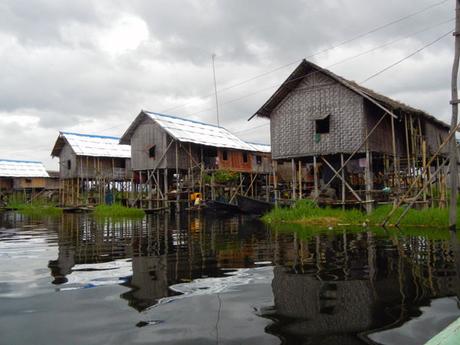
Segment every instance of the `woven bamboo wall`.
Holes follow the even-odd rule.
[[[352,91],[338,83],[322,73],[313,73],[302,81],[277,107],[271,115],[271,135],[272,155],[274,159],[297,157],[319,154],[351,153],[362,141],[364,137],[363,98]],[[330,133],[320,135],[319,141],[315,133],[315,120],[325,114],[330,114]]]

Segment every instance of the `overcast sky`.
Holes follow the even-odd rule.
[[[167,113],[208,122],[216,123],[211,56],[216,53],[216,69],[222,125],[245,140],[269,143],[269,126],[266,120],[246,121],[266,100],[304,57],[345,77],[360,82],[374,73],[406,56],[451,30],[454,25],[454,0],[326,0],[213,0],[138,0],[122,1],[0,0],[0,158],[42,160],[49,169],[57,169],[57,161],[49,156],[59,130],[96,134],[120,136],[141,109]],[[450,119],[450,77],[453,54],[453,37],[449,35],[435,44],[363,85],[426,111],[445,121]],[[421,12],[379,30],[374,29],[416,12]],[[342,45],[341,43],[369,31],[374,31]],[[387,43],[384,48],[373,49]]]

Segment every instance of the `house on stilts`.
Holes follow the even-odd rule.
[[[115,201],[126,202],[131,186],[131,170],[130,166],[131,150],[128,145],[119,144],[120,138],[116,137],[75,133],[60,132],[50,156],[59,158],[60,196],[60,204],[64,206],[74,206],[93,204],[111,203]]]
[[[449,134],[449,126],[423,111],[412,107],[363,87],[304,59],[279,88],[253,116],[270,119],[272,156],[276,172],[282,165],[291,167],[291,181],[282,185],[278,183],[280,179],[275,178],[276,198],[285,197],[296,199],[310,196],[325,203],[342,205],[359,204],[369,211],[376,202],[392,202],[400,197],[417,181],[416,187],[409,196],[413,196],[421,191],[421,204],[445,205],[447,192],[445,185],[447,156],[445,150],[437,150]],[[422,193],[421,186],[425,186]]]
[[[196,121],[148,111],[141,111],[121,138],[120,144],[131,145],[132,166],[135,185],[133,199],[133,203],[145,208],[164,208],[169,207],[168,201],[190,203],[198,192],[202,199],[222,200],[231,201],[237,193],[267,198],[269,194],[269,178],[271,171],[271,157],[269,145],[254,144],[243,141],[224,128]]]
[[[41,162],[35,161],[0,159],[0,204],[5,204],[9,198],[13,198],[25,201],[29,201],[47,189],[50,177],[44,166]]]

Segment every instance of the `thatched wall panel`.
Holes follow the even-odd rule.
[[[332,154],[340,152],[352,152],[362,140],[364,131],[363,114],[363,102],[362,97],[345,87],[320,73],[314,73],[303,80],[277,107],[271,115],[272,154],[274,159],[286,158],[322,154]],[[328,134],[320,134],[319,141],[315,140],[315,120],[330,113],[330,130]]]

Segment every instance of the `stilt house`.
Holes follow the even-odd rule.
[[[29,200],[40,192],[46,188],[47,179],[49,179],[49,176],[45,168],[41,162],[35,161],[12,160],[0,159],[0,195],[3,199],[8,195],[16,194],[25,200]]]
[[[206,198],[216,198],[214,187],[220,181],[214,180],[214,173],[220,171],[231,172],[238,180],[238,184],[241,190],[250,189],[252,194],[256,193],[257,186],[265,185],[271,170],[271,159],[269,146],[249,143],[240,139],[224,128],[200,122],[163,114],[146,111],[141,111],[121,139],[120,144],[131,145],[132,159],[132,167],[136,181],[141,184],[138,195],[142,196],[144,192],[148,194],[149,203],[152,207],[152,200],[161,201],[168,200],[168,195],[173,189],[177,198],[187,200],[190,193],[197,192],[203,193]]]
[[[436,156],[429,169],[423,170],[423,166],[436,151],[449,132],[449,126],[423,111],[414,108],[356,84],[310,62],[303,60],[287,79],[253,116],[270,119],[272,157],[277,163],[291,166],[292,180],[289,186],[277,187],[278,197],[288,193],[292,199],[308,196],[313,192],[317,194],[325,191],[324,202],[341,204],[352,203],[370,205],[376,201],[387,201],[402,194],[414,180],[423,175],[421,182],[427,183],[431,173],[445,162],[444,154]],[[441,173],[425,191],[422,198],[424,203],[445,202],[446,192],[444,185],[445,175]]]
[[[62,205],[71,206],[93,203],[113,202],[114,192],[121,192],[121,199],[129,191],[131,178],[130,162],[131,150],[129,145],[120,145],[118,137],[61,132],[55,144],[51,156],[59,158],[59,168],[61,184],[61,194],[60,199]]]

